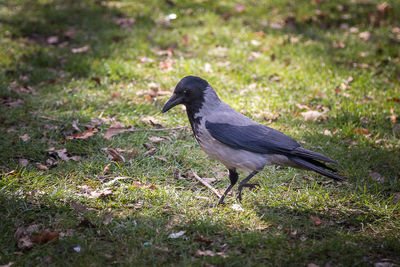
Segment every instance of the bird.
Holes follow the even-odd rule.
[[[164,105],[162,109],[162,114],[180,104],[185,105],[187,115],[197,143],[208,156],[221,162],[228,169],[230,184],[219,199],[217,205],[224,204],[225,197],[239,180],[238,169],[250,174],[238,184],[237,198],[241,203],[243,187],[253,188],[259,185],[248,183],[250,179],[263,170],[266,165],[278,165],[313,171],[330,178],[340,181],[345,181],[346,179],[334,173],[336,170],[326,165],[326,163],[338,164],[338,162],[322,154],[303,148],[297,141],[277,130],[256,122],[237,111],[220,99],[212,86],[205,80],[196,76],[186,76],[178,82],[171,97]]]

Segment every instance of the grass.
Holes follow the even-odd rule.
[[[388,8],[378,1],[154,1],[139,2],[113,1],[4,0],[0,4],[0,148],[1,179],[0,184],[0,264],[13,263],[17,266],[48,265],[99,266],[112,264],[146,266],[252,266],[256,265],[303,266],[312,263],[322,266],[340,266],[388,264],[400,264],[400,149],[398,120],[400,87],[399,22],[399,1],[386,1]],[[188,125],[185,114],[179,107],[163,115],[159,111],[169,95],[141,93],[151,87],[171,92],[178,81],[186,75],[198,75],[208,80],[223,100],[250,117],[282,131],[301,142],[305,147],[323,153],[340,162],[339,173],[348,178],[348,183],[336,184],[316,174],[287,168],[267,168],[253,179],[262,186],[258,191],[244,191],[241,211],[234,209],[236,202],[233,195],[227,197],[225,207],[209,208],[216,198],[190,175],[194,171],[202,177],[217,177],[211,185],[222,191],[229,183],[225,167],[204,155],[196,143],[189,128],[163,132],[148,131],[158,127],[142,120],[150,116],[165,127]],[[33,237],[45,228],[58,233],[59,239],[27,249],[18,248],[14,234],[20,226],[26,228],[33,225],[39,226]],[[111,162],[105,148],[133,150],[136,157],[125,162]],[[74,122],[82,132],[90,128],[96,118],[102,118],[104,122],[95,126],[100,132],[86,139],[66,139],[75,133]],[[108,140],[102,136],[117,121],[141,130],[119,134]],[[326,120],[306,121],[300,113],[305,111],[296,103],[324,113]],[[79,160],[64,161],[48,152],[51,147],[68,150],[68,156],[80,156]],[[166,141],[153,144],[157,151],[147,156],[144,145],[152,136],[164,137]],[[91,197],[92,192],[109,188],[113,193],[100,197]],[[168,235],[186,230],[183,236],[172,240]],[[107,185],[111,179],[122,176],[129,178]],[[40,170],[35,163],[47,164],[48,170]],[[168,21],[164,18],[173,12],[178,18]],[[72,49],[86,47],[82,53],[71,53]],[[21,159],[29,160],[28,166],[21,166]],[[25,133],[31,138],[26,141],[20,139]],[[56,165],[50,165],[48,159],[58,160]],[[376,176],[385,178],[378,182]]]

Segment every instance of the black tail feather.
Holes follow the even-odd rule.
[[[346,181],[346,179],[336,174],[329,172],[323,168],[333,170],[324,164],[313,160],[296,157],[291,157],[290,160],[298,164],[316,172],[330,178],[340,181]]]
[[[312,151],[306,149],[302,147],[299,147],[290,152],[294,156],[296,156],[302,158],[312,159],[317,160],[338,164],[339,163],[319,153]]]

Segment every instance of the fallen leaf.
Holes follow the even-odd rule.
[[[204,251],[199,249],[198,251],[197,249],[196,255],[201,256],[215,256],[215,253],[213,251],[209,250],[204,250]]]
[[[103,175],[107,174],[110,170],[111,164],[112,163],[108,164],[107,164],[103,170]]]
[[[306,105],[297,103],[295,104],[298,108],[302,109],[311,110],[311,108]]]
[[[395,115],[393,107],[390,108],[390,112],[391,114],[390,119],[392,123],[396,123],[396,115]]]
[[[325,131],[324,129],[324,135],[328,136],[332,136],[332,132],[330,130],[326,129]]]
[[[323,113],[316,111],[312,110],[308,110],[310,111],[302,112],[301,114],[307,122],[308,121],[312,121],[314,122],[318,120],[318,119],[322,119],[323,120],[327,119],[325,115]]]
[[[23,134],[25,135],[19,136],[21,140],[22,139],[25,143],[26,142],[30,139],[30,136],[27,134]]]
[[[174,239],[178,238],[182,236],[187,232],[183,230],[184,231],[180,231],[175,233],[171,233],[168,237],[168,238],[173,239]]]
[[[169,58],[166,59],[159,64],[161,70],[166,71],[171,71],[173,69],[173,65],[175,64],[174,60],[173,60]]]
[[[75,131],[80,132],[81,131],[79,127],[78,126],[79,120],[75,120],[72,122],[72,126]]]
[[[152,125],[150,126],[165,127],[165,125],[158,121],[158,120],[151,116],[147,116],[141,119],[142,124],[143,123],[146,123]]]
[[[385,177],[384,177],[380,174],[378,172],[374,172],[370,170],[368,172],[369,175],[373,180],[381,183],[385,181]]]
[[[156,156],[154,157],[162,161],[167,162],[169,161],[164,157],[162,156]]]
[[[206,244],[207,245],[209,245],[213,243],[214,242],[210,239],[198,234],[196,234],[193,240],[193,241]]]
[[[151,136],[147,138],[153,143],[156,143],[165,142],[165,139],[157,136]]]
[[[47,171],[48,170],[49,170],[47,166],[40,163],[35,163],[35,165],[38,169]]]
[[[146,187],[152,189],[156,189],[156,186],[152,184],[143,183],[135,181],[132,181],[132,185],[138,187]]]
[[[100,77],[96,76],[94,77],[92,77],[91,80],[94,81],[99,85],[101,85],[101,81]]]
[[[239,211],[244,211],[244,209],[238,204],[234,204],[230,207],[234,210]]]
[[[121,123],[118,122],[117,124],[111,125],[107,131],[104,135],[104,138],[109,140],[114,136],[124,132],[133,131],[129,126],[129,128],[125,126]]]
[[[78,48],[72,48],[71,51],[73,53],[85,53],[89,50],[90,46],[89,45],[85,45],[85,46]]]
[[[133,26],[134,22],[135,24],[135,19],[131,18],[114,18],[114,22],[119,26],[122,28],[127,28]]]
[[[13,170],[7,173],[3,174],[4,177],[8,176],[12,176],[18,174],[19,173],[18,170]]]
[[[346,47],[345,43],[344,43],[340,41],[338,42],[334,42],[333,45],[334,48],[345,48]]]
[[[356,128],[352,131],[355,132],[353,133],[366,135],[370,134],[370,131],[368,129],[364,128]]]
[[[75,30],[72,28],[69,29],[64,32],[64,36],[65,36],[71,39],[74,39],[75,35]]]
[[[369,32],[366,31],[364,32],[359,33],[359,38],[365,41],[369,40],[371,35]]]
[[[67,150],[65,147],[64,149],[56,150],[53,151],[58,155],[58,156],[61,160],[68,161],[70,160],[69,156],[67,154]]]
[[[29,249],[33,247],[34,245],[29,235],[23,226],[19,226],[14,234],[14,237],[17,243],[18,248],[21,249]]]
[[[47,38],[47,43],[50,44],[55,44],[59,42],[59,40],[58,36],[51,36]]]
[[[145,56],[139,56],[138,58],[139,62],[144,63],[153,63],[154,61],[155,60]]]
[[[58,234],[57,232],[53,232],[49,229],[44,229],[39,235],[33,236],[32,237],[32,241],[37,244],[39,244],[41,245],[49,242],[55,240],[53,241],[57,241],[58,239]]]
[[[111,160],[115,162],[119,162],[120,161],[125,162],[125,158],[115,150],[112,148],[107,148],[107,152],[112,156],[112,159]]]
[[[319,267],[319,265],[313,263],[309,263],[308,262],[307,267]]]
[[[143,156],[148,156],[156,152],[157,150],[158,149],[154,147],[152,148],[151,148],[147,151],[144,153],[143,152]]]
[[[77,133],[71,136],[68,136],[67,138],[68,140],[79,139],[83,139],[83,140],[88,138],[89,137],[94,136],[98,131],[98,129],[96,128],[91,128],[87,130],[86,130],[82,133]]]
[[[322,223],[321,219],[319,217],[312,215],[311,214],[310,218],[314,225],[317,226],[321,225]]]
[[[19,159],[19,165],[23,167],[26,167],[29,163],[30,162],[26,159]]]

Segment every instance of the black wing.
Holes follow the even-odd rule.
[[[206,121],[205,126],[212,136],[219,141],[235,149],[241,149],[257,153],[266,154],[280,154],[288,156],[297,156],[297,157],[324,161],[329,162],[338,163],[333,160],[319,153],[308,150],[303,147],[293,139],[278,131],[269,127],[259,124],[240,126],[224,123],[217,123]]]

